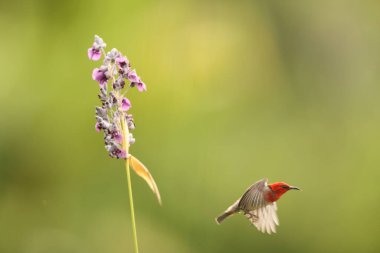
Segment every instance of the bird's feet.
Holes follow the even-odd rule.
[[[258,217],[254,212],[255,211],[251,211],[249,212],[245,212],[244,215],[250,220],[255,221],[259,218]]]

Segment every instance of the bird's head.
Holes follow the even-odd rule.
[[[290,190],[301,190],[297,187],[288,185],[287,183],[283,182],[277,182],[268,185],[272,191],[273,193],[273,199],[270,200],[275,201],[279,199],[283,194]]]

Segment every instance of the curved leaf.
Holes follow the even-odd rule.
[[[143,178],[147,183],[156,196],[160,205],[162,204],[161,201],[161,197],[159,191],[155,182],[152,176],[149,171],[138,159],[131,155],[130,155],[128,159],[130,165],[137,175]]]

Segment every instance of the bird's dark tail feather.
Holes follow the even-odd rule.
[[[233,212],[227,212],[223,213],[223,214],[219,216],[215,219],[218,224],[220,224],[225,219],[231,215],[235,213]]]

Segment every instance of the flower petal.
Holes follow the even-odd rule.
[[[118,132],[115,132],[113,136],[114,139],[117,143],[122,144],[123,140],[123,136]]]
[[[130,108],[131,107],[131,103],[129,99],[125,98],[123,98],[121,104],[121,109],[124,111],[128,111]]]
[[[101,125],[98,121],[95,126],[95,130],[98,132],[100,132],[102,129]]]
[[[104,70],[97,68],[96,67],[93,71],[92,76],[93,80],[97,81],[97,83],[98,81],[101,87],[102,87],[107,83],[108,79]]]
[[[135,70],[131,70],[133,71],[128,72],[127,77],[130,82],[134,83],[138,83],[140,80]]]
[[[144,82],[141,81],[137,83],[137,89],[141,92],[146,91],[147,90],[146,86]]]
[[[128,64],[128,60],[123,56],[118,56],[115,60],[119,68],[121,69],[127,66]]]
[[[122,149],[121,148],[117,154],[117,158],[124,159],[125,159],[127,155],[126,156],[126,151]]]
[[[88,49],[88,56],[90,60],[96,61],[100,59],[101,55],[101,51],[96,49],[93,47],[92,47]]]

